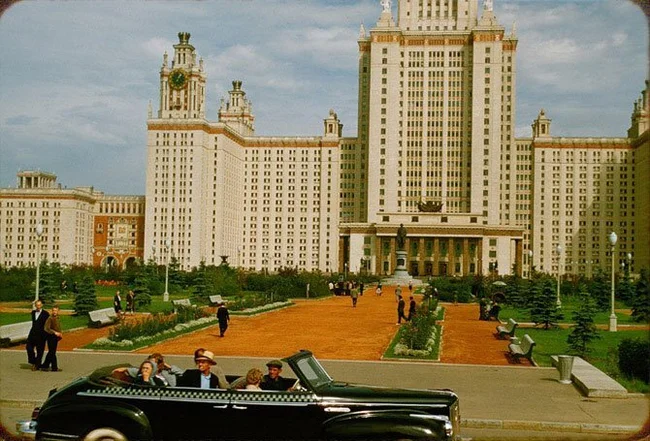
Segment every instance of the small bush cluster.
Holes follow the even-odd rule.
[[[161,333],[166,330],[171,329],[180,324],[206,317],[210,315],[210,313],[200,308],[178,306],[178,314],[156,314],[141,320],[129,323],[123,323],[118,325],[109,331],[108,339],[117,342],[125,340],[129,340],[133,341],[142,336],[149,336]]]
[[[620,372],[624,375],[631,378],[637,378],[648,384],[650,377],[650,346],[647,340],[625,338],[621,341],[618,347],[618,364]]]
[[[430,350],[430,340],[435,334],[435,328],[436,318],[434,311],[430,311],[427,309],[427,305],[421,304],[418,308],[416,314],[406,326],[402,340],[407,347],[412,350]]]

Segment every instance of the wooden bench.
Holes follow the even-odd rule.
[[[224,301],[221,295],[212,295],[214,296],[209,296],[209,300],[212,306],[218,305],[225,302]]]
[[[514,337],[515,333],[518,323],[514,319],[510,318],[505,326],[503,325],[499,325],[496,327],[497,335],[500,339],[504,339],[507,337]]]
[[[510,355],[516,362],[520,362],[520,358],[527,358],[532,365],[536,365],[532,357],[533,348],[536,344],[528,334],[525,334],[521,341],[517,342],[515,338],[508,346]]]
[[[91,326],[96,327],[100,327],[111,324],[115,323],[118,319],[117,315],[113,307],[106,308],[92,311],[88,312]]]
[[[31,321],[27,321],[0,326],[0,343],[3,346],[20,343],[27,340],[27,338],[31,329],[32,323]]]

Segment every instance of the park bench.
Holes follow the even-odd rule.
[[[114,308],[110,307],[97,310],[89,311],[89,318],[91,326],[96,327],[100,327],[111,324],[118,320],[117,314],[114,309]]]
[[[174,313],[177,313],[178,311],[177,307],[179,306],[188,307],[192,307],[196,305],[192,305],[189,298],[173,300],[172,301],[174,308]]]
[[[500,339],[504,339],[507,337],[514,337],[515,333],[518,323],[514,319],[510,318],[505,326],[503,325],[498,325],[496,328],[497,334]]]
[[[32,325],[32,321],[27,321],[0,326],[0,342],[3,346],[20,343],[27,340]]]
[[[521,341],[517,341],[517,339],[512,339],[510,344],[508,346],[510,355],[516,362],[520,362],[520,358],[527,358],[533,366],[535,363],[532,356],[533,349],[536,344],[528,334],[525,334]]]
[[[213,295],[208,297],[211,304],[212,306],[218,305],[225,302],[224,301],[221,295]]]

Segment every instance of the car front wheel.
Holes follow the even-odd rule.
[[[100,428],[90,431],[83,439],[83,441],[128,441],[127,437],[123,434],[117,430],[112,428]]]

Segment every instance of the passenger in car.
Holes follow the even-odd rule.
[[[138,373],[133,383],[137,385],[158,386],[163,386],[165,385],[163,381],[154,375],[157,369],[156,363],[149,360],[144,360],[141,364],[138,370]]]
[[[184,371],[176,366],[165,363],[163,355],[159,353],[153,353],[146,359],[154,363],[157,368],[154,374],[155,377],[162,381],[163,385],[172,387],[176,386],[178,377],[182,375]],[[113,370],[114,373],[125,374],[132,379],[135,379],[139,373],[139,369],[134,367],[121,367]]]
[[[216,365],[215,357],[213,353],[202,348],[198,348],[194,354],[194,360],[198,369],[187,369],[178,380],[178,386],[189,387],[193,387],[205,389],[214,389],[216,388],[227,389],[229,385],[224,373],[220,367]]]
[[[268,374],[263,376],[260,386],[262,390],[270,390],[283,391],[287,390],[286,384],[283,377],[279,376],[281,375],[283,365],[280,360],[270,360],[266,365],[268,369]]]
[[[260,369],[256,368],[251,368],[248,372],[246,376],[246,384],[245,389],[250,390],[262,390],[260,386],[261,381],[263,377],[263,373]]]

